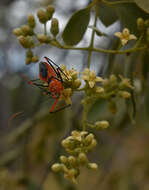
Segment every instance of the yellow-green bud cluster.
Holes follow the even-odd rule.
[[[67,69],[65,65],[61,65],[61,68],[64,73],[63,75],[62,73],[63,81],[64,79],[64,84],[65,88],[72,88],[70,89],[75,90],[79,88],[81,84],[81,80],[78,78],[78,72],[73,68],[70,70]]]
[[[38,33],[37,38],[40,43],[49,43],[51,40],[52,39],[48,36],[44,34],[39,34]]]
[[[50,31],[53,36],[56,37],[59,32],[59,23],[57,19],[56,18],[52,18],[51,22],[51,26]]]
[[[55,11],[55,9],[52,5],[48,5],[50,6],[47,6],[46,10],[39,9],[37,12],[37,16],[40,22],[40,23],[45,24],[49,19],[50,21]]]
[[[29,15],[28,16],[28,24],[24,25],[23,24],[20,28],[16,28],[13,30],[14,36],[15,34],[18,38],[19,43],[25,48],[28,49],[26,53],[26,64],[30,64],[31,62],[35,62],[34,63],[38,61],[38,57],[33,55],[32,51],[30,49],[35,47],[34,39],[33,35],[34,37],[34,32],[33,30],[35,26],[36,25],[34,16],[31,14]]]
[[[62,141],[62,145],[65,149],[65,150],[71,155],[67,157],[62,155],[61,157],[60,155],[60,163],[53,164],[52,166],[52,170],[56,172],[62,172],[64,173],[64,177],[71,180],[75,183],[76,183],[76,179],[80,172],[80,166],[85,166],[89,168],[94,170],[98,168],[97,164],[93,163],[89,163],[86,153],[89,151],[90,151],[95,147],[97,143],[92,133],[88,134],[88,132],[84,131],[72,131],[71,136],[68,137]]]
[[[93,134],[88,134],[88,132],[84,131],[83,132],[77,131],[73,131],[71,136],[68,137],[62,141],[62,145],[68,153],[73,155],[77,155],[82,152],[86,152],[90,151],[95,147],[97,143],[95,139]],[[88,139],[89,137],[90,141]]]
[[[39,60],[37,56],[33,55],[33,51],[32,53],[31,49],[28,49],[26,52],[26,64],[30,64],[31,62],[35,63],[39,61],[37,60]]]
[[[19,36],[18,39],[21,45],[25,48],[33,48],[34,46],[34,41],[32,37],[30,36]]]
[[[122,78],[124,77],[120,76],[120,82],[118,79],[115,75],[111,75],[109,79],[104,79],[104,81],[102,83],[104,89],[104,93],[100,95],[102,96],[102,97],[107,99],[112,98],[118,96],[124,98],[130,98],[131,94],[130,96],[130,93],[126,90],[133,89],[133,86],[131,84],[130,79],[126,78]]]
[[[146,40],[148,44],[149,41],[149,19],[144,20],[143,18],[138,18],[137,21],[137,26],[139,31],[144,33],[146,36]]]

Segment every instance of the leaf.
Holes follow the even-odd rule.
[[[68,22],[63,32],[62,37],[64,41],[67,45],[75,45],[79,43],[83,37],[86,31],[87,27],[89,23],[90,17],[90,9],[88,8],[84,8],[86,9],[82,9],[74,13]]]
[[[107,6],[103,3],[100,3],[99,6],[99,10],[98,14],[99,18],[106,27],[110,26],[112,24],[119,19],[118,18],[118,17],[115,11],[111,5],[111,7]]]
[[[149,13],[149,0],[134,0],[137,5],[146,12]]]
[[[148,18],[148,14],[147,14],[138,7],[137,6],[136,4],[132,3],[125,3],[121,4],[118,4],[114,6],[116,11],[123,26],[124,27],[128,28],[132,34],[138,35],[137,24],[137,20],[140,16],[141,17],[145,19]]]

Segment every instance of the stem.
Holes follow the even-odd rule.
[[[46,24],[45,22],[44,25],[44,34],[47,35]]]
[[[82,117],[82,130],[85,131],[86,131],[86,124],[87,118],[87,114],[88,110],[87,112],[87,106],[85,101],[84,106]]]
[[[125,3],[134,3],[134,1],[127,0],[123,0],[114,2],[112,2],[105,0],[103,0],[101,1],[107,5],[115,5]]]
[[[92,30],[91,40],[90,43],[89,47],[90,49],[88,53],[88,68],[90,68],[91,60],[92,50],[94,46],[95,31],[96,30]],[[93,27],[96,27],[97,20],[98,14],[98,7],[96,2],[95,11],[95,18],[94,22]]]
[[[103,53],[114,54],[123,54],[130,53],[143,50],[147,49],[148,47],[145,45],[141,47],[135,47],[124,50],[111,50],[98,48],[90,47],[76,47],[65,45],[60,44],[58,41],[52,41],[48,44],[50,44],[61,49],[77,50],[88,51],[90,50],[91,51]],[[38,43],[37,47],[39,45]]]

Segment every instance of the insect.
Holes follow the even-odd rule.
[[[59,98],[61,94],[64,89],[63,83],[64,83],[63,79],[61,75],[62,74],[67,78],[65,79],[69,80],[67,76],[58,65],[53,62],[52,60],[47,57],[44,57],[46,61],[47,62],[40,62],[39,67],[39,79],[29,81],[29,85],[30,84],[37,86],[42,90],[43,90],[44,94],[49,95],[55,100],[50,110],[50,113],[54,113],[59,111],[69,106],[71,105],[67,105],[59,109],[55,110],[55,108],[59,100]],[[37,80],[45,81],[46,85],[40,84],[35,82]]]

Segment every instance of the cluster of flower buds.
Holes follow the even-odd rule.
[[[18,38],[19,43],[26,49],[29,49],[26,52],[26,64],[30,64],[32,62],[36,63],[37,61],[38,63],[38,57],[32,54],[34,53],[30,49],[35,47],[34,37],[35,33],[34,34],[34,29],[36,25],[35,19],[33,14],[29,14],[28,17],[28,23],[25,25],[23,25],[19,28],[14,29],[13,32]]]
[[[93,134],[86,131],[72,131],[71,136],[68,137],[62,141],[62,146],[65,148],[66,152],[70,154],[71,155],[67,157],[65,156],[60,156],[60,163],[56,163],[52,165],[52,170],[55,172],[63,172],[65,178],[72,180],[72,182],[76,183],[76,179],[80,172],[80,168],[81,166],[85,166],[90,169],[96,170],[98,167],[99,166],[95,163],[90,163],[88,160],[87,155],[86,157],[87,152],[91,151],[96,146],[97,142],[95,139]]]
[[[62,75],[64,82],[64,86],[67,88],[72,88],[70,89],[75,90],[79,88],[81,84],[81,81],[78,77],[79,72],[78,72],[73,68],[69,70],[67,69],[65,65],[61,65],[61,68],[64,74]]]
[[[13,32],[18,38],[19,43],[26,49],[29,49],[26,54],[26,64],[30,64],[32,62],[38,62],[38,57],[33,55],[33,53],[31,53],[31,48],[37,47],[35,46],[37,45],[35,42],[38,40],[40,43],[40,44],[44,43],[48,43],[56,37],[59,32],[59,24],[57,19],[52,17],[55,11],[55,9],[52,5],[48,5],[45,10],[40,9],[37,11],[37,15],[39,22],[45,25],[45,31],[41,34],[36,34],[34,30],[36,23],[35,18],[33,14],[28,15],[28,23],[24,25],[23,25],[19,28],[15,28],[13,31]],[[49,35],[47,34],[46,27],[46,23],[51,20],[51,26],[49,32],[52,34],[53,38]],[[37,40],[35,39],[37,38]]]
[[[84,87],[86,94],[85,102],[83,100],[83,103],[90,103],[93,102],[93,98],[95,100],[98,98],[102,98],[110,100],[111,98],[116,97],[127,98],[125,99],[130,98],[131,95],[129,91],[130,89],[134,89],[132,85],[131,84],[130,79],[126,78],[124,78],[121,76],[117,77],[114,75],[112,75],[108,78],[104,79],[100,77],[97,77],[94,71],[90,71],[89,69],[85,69],[83,73],[82,79],[85,80],[86,83]],[[98,81],[99,85],[96,84]]]
[[[149,19],[144,20],[143,18],[138,18],[137,20],[137,24],[138,30],[146,35],[146,41],[149,42]]]

